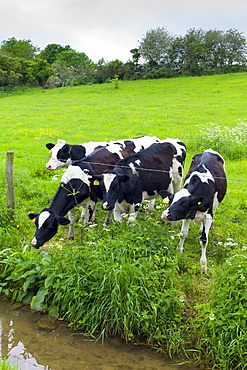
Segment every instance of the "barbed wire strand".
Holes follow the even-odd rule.
[[[155,172],[162,173],[177,174],[179,173],[168,170],[162,170],[150,168],[141,168],[137,165],[135,168],[136,170],[141,171]],[[113,168],[117,165],[119,169],[120,168],[125,169],[130,169],[130,167],[128,166],[122,166],[117,164],[110,164],[99,162],[89,162],[83,161],[84,164],[95,165],[112,167]],[[243,182],[247,182],[247,180],[237,179],[233,179],[225,177],[215,176],[214,175],[214,179],[220,179],[230,181]],[[206,174],[201,174],[202,177],[210,177]],[[77,161],[73,161],[73,165],[76,165],[77,162],[81,162],[78,160]],[[32,157],[35,158],[42,158],[40,157]],[[27,156],[25,157],[29,157],[31,156]]]
[[[14,179],[14,183],[26,188],[31,191],[46,197],[50,199],[50,196],[34,189],[26,185],[15,180]],[[169,174],[173,173],[173,172],[166,170],[160,170],[148,168],[140,168],[137,164],[136,168],[137,170],[142,171],[156,172],[163,173],[169,173]],[[247,182],[247,180],[238,179],[234,179],[222,177],[213,177],[216,179],[223,179],[228,181],[243,182]],[[15,154],[16,157],[23,158],[33,158],[46,159],[50,157],[41,157],[25,155],[21,155]],[[246,224],[247,220],[243,220],[223,219],[215,219],[214,217],[214,220],[218,220],[226,222],[242,222]],[[106,166],[106,164],[107,163],[95,162],[89,162],[83,161],[83,163],[93,165],[99,165]],[[120,166],[118,165],[119,168],[129,169],[131,167],[127,166]],[[113,168],[117,165],[115,164],[111,165],[107,164],[107,166],[113,167]],[[58,177],[62,177],[63,173],[57,175]],[[206,175],[200,174],[203,176],[208,177],[208,175]],[[0,181],[5,181],[5,179],[0,179]],[[74,161],[74,165],[75,165],[77,161]],[[5,154],[0,154],[0,155],[4,155]]]

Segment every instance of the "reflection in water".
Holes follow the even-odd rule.
[[[32,311],[26,306],[17,304],[13,304],[0,300],[0,355],[7,358],[12,364],[18,364],[20,370],[161,370],[196,370],[195,367],[173,365],[175,363],[166,359],[161,355],[143,346],[132,347],[128,346],[119,338],[108,338],[104,343],[92,341],[85,337],[80,333],[71,331],[66,325],[56,320],[49,319],[47,315]]]

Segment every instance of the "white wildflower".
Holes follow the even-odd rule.
[[[215,315],[212,313],[210,313],[209,318],[211,321],[215,320]]]

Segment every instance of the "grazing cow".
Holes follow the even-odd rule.
[[[102,208],[106,210],[114,210],[114,217],[115,221],[122,221],[121,213],[129,213],[129,219],[135,221],[141,204],[143,200],[155,199],[160,195],[162,190],[168,190],[172,192],[180,190],[183,172],[183,166],[186,154],[186,148],[184,144],[177,139],[166,139],[159,143],[153,144],[148,148],[118,162],[112,171],[106,171],[101,177],[101,184],[104,195]]]
[[[62,168],[67,168],[72,162],[72,160],[76,160],[81,159],[90,154],[96,150],[105,146],[109,143],[105,141],[99,142],[90,142],[78,145],[73,145],[67,144],[65,140],[57,139],[57,144],[47,143],[46,146],[50,151],[52,155],[50,159],[46,164],[46,168],[50,170],[54,170]]]
[[[49,207],[42,210],[40,214],[32,213],[28,215],[31,220],[35,219],[36,229],[35,236],[31,243],[34,247],[38,248],[53,237],[57,232],[59,224],[64,225],[70,224],[69,234],[68,238],[72,239],[74,235],[74,219],[73,208],[83,205],[86,210],[84,222],[86,224],[91,218],[98,199],[103,199],[103,195],[100,186],[95,184],[92,175],[101,174],[104,170],[112,168],[119,160],[134,152],[132,149],[127,150],[120,144],[111,144],[78,161],[74,161],[66,170],[62,177],[60,185]],[[69,211],[69,220],[64,217]]]
[[[54,170],[67,167],[71,164],[73,160],[79,160],[89,155],[95,151],[107,145],[110,145],[114,143],[118,143],[129,150],[133,150],[135,152],[142,150],[146,148],[152,144],[160,141],[157,137],[143,136],[138,138],[130,139],[122,139],[124,140],[105,142],[107,141],[97,142],[90,142],[78,145],[73,145],[67,144],[65,140],[58,139],[57,144],[48,143],[46,146],[50,151],[52,155],[50,159],[46,165],[46,168],[50,170]]]
[[[216,208],[223,199],[226,193],[227,183],[224,167],[224,160],[219,153],[218,153],[210,149],[205,151],[201,154],[198,154],[193,157],[191,165],[185,179],[184,187],[175,194],[171,194],[167,192],[163,192],[163,196],[167,195],[169,198],[169,207],[163,212],[161,217],[166,220],[173,221],[183,220],[182,224],[180,242],[180,252],[182,252],[185,238],[187,238],[190,220],[201,221],[202,223],[200,242],[202,252],[200,262],[203,268],[206,270],[206,249],[208,242],[208,235],[213,219],[213,209]]]

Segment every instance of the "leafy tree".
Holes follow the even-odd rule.
[[[143,70],[143,66],[139,63],[141,56],[140,52],[138,48],[135,48],[130,50],[131,54],[132,52],[132,60],[127,61],[127,63],[125,63],[125,73],[124,78],[127,79],[139,79]]]
[[[175,37],[174,37],[169,50],[169,56],[167,64],[167,70],[171,70],[169,71],[175,75],[181,73],[185,63],[186,55],[185,49],[182,36],[177,36]]]
[[[19,58],[12,58],[5,55],[0,55],[0,86],[6,86],[11,85],[9,86],[14,86],[19,84],[19,80],[22,76],[19,71],[20,71],[21,67],[21,63]]]
[[[226,32],[223,39],[225,51],[225,64],[232,66],[234,64],[242,64],[246,63],[246,56],[247,46],[245,37],[239,32],[235,29],[230,29],[226,31]]]
[[[112,77],[113,79],[115,75],[117,75],[119,79],[123,79],[125,74],[125,70],[124,63],[121,61],[117,59],[110,62],[106,65],[106,69],[108,73],[110,80]]]
[[[70,51],[73,49],[68,45],[64,46],[64,47],[58,44],[48,44],[45,48],[45,49],[40,52],[39,57],[46,60],[49,64],[53,64],[57,59],[58,55],[62,52],[66,51]]]
[[[84,52],[77,52],[74,50],[69,50],[67,51],[62,51],[57,57],[57,61],[64,61],[66,65],[71,71],[74,77],[74,84],[83,84],[87,82],[90,82],[93,71],[93,63]]]
[[[50,66],[48,62],[40,58],[36,58],[34,68],[35,78],[39,86],[40,86],[44,87],[49,77],[55,74],[54,69]]]
[[[53,87],[62,87],[67,86],[71,84],[73,79],[73,74],[70,68],[67,67],[65,61],[55,61],[57,62],[53,63],[52,67],[54,71],[54,76],[50,77],[47,82],[47,85]]]
[[[124,63],[117,59],[113,61],[107,62],[102,58],[95,67],[93,79],[94,82],[98,83],[102,83],[111,81],[111,79],[113,79],[115,75],[117,75],[119,79],[123,79],[125,75],[127,70]]]
[[[22,58],[15,58],[0,54],[0,86],[8,86],[6,85],[14,86],[27,85],[36,86],[44,86],[45,83],[49,76],[51,76],[54,72],[47,62],[39,59],[33,60],[29,60]]]
[[[33,60],[40,48],[33,46],[31,40],[17,40],[17,39],[13,37],[6,40],[2,41],[0,49],[0,53],[12,57],[25,58],[23,59]]]
[[[138,48],[133,48],[135,49],[131,49],[130,51],[132,54],[133,63],[136,68],[138,67],[139,62],[141,55],[141,54]]]
[[[206,57],[205,54],[204,42],[204,38],[205,32],[201,29],[197,30],[195,29],[191,29],[187,31],[187,32],[182,41],[183,43],[184,51],[183,70],[192,75],[201,75],[203,71]]]
[[[82,53],[77,52],[74,50],[65,50],[67,51],[63,51],[57,55],[57,60],[62,60],[66,63],[67,67],[71,68],[73,70],[77,73],[79,73],[83,70],[84,70],[86,66],[92,62],[87,56],[86,54],[82,52]]]
[[[169,32],[165,27],[157,27],[159,28],[149,30],[139,43],[139,50],[140,54],[145,61],[149,63],[150,66],[158,66],[163,65],[167,63],[170,49],[173,38]]]
[[[224,32],[219,30],[213,29],[215,30],[210,30],[205,33],[204,40],[204,44],[206,57],[207,61],[206,66],[205,66],[207,70],[212,70],[221,69],[225,62],[225,57],[224,36]]]

